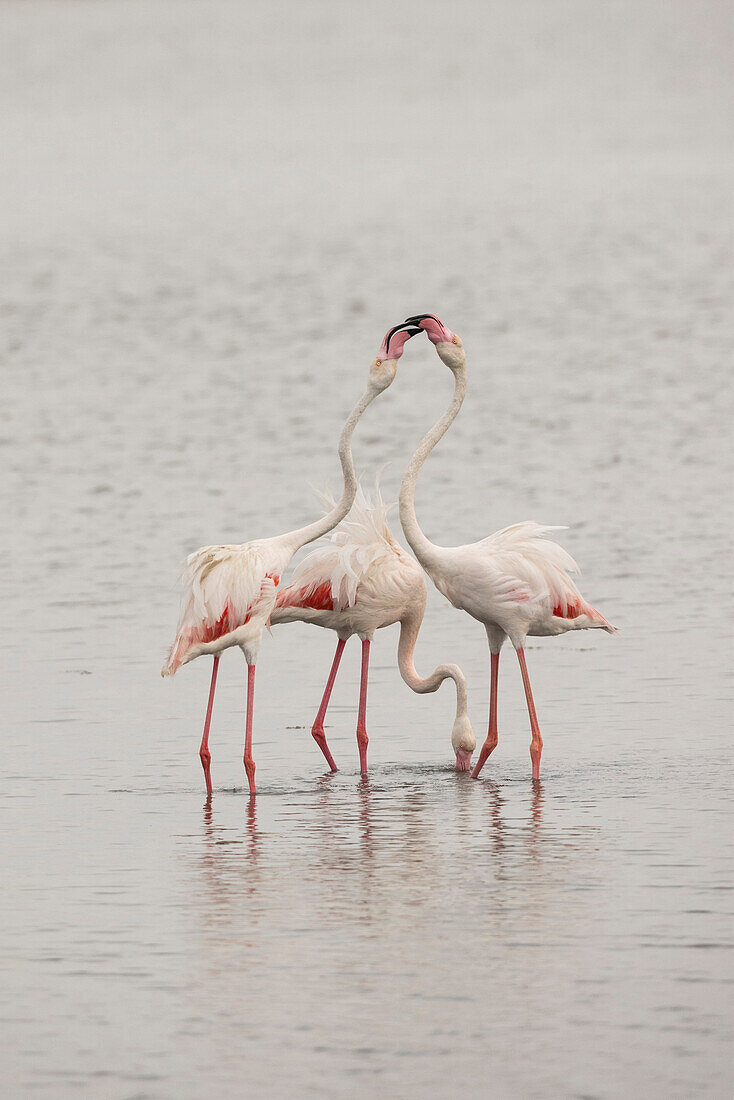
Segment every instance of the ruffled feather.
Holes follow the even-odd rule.
[[[162,670],[162,675],[173,675],[184,661],[189,650],[195,645],[211,642],[247,623],[259,609],[265,581],[269,576],[277,585],[279,577],[268,571],[264,543],[253,542],[240,545],[205,546],[187,557],[180,579],[183,586],[180,615],[176,638]]]
[[[372,566],[392,562],[396,554],[409,557],[393,537],[388,522],[388,516],[391,506],[384,504],[378,485],[370,498],[360,486],[348,516],[313,549],[296,568],[289,585],[278,593],[276,607],[296,606],[332,610],[344,610],[356,604],[358,586]],[[326,493],[318,495],[327,509],[333,506],[333,499]]]

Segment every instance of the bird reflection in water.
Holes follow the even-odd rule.
[[[238,845],[243,843],[241,839],[224,837],[226,830],[221,826],[215,824],[213,809],[213,795],[208,795],[204,803],[203,812],[203,828],[202,833],[208,847],[233,844]],[[257,826],[257,809],[256,798],[252,795],[248,797],[245,812],[245,827],[244,838],[247,842],[247,847],[254,863],[257,861],[257,855],[260,842]]]
[[[315,927],[381,927],[390,912],[396,920],[404,919],[406,911],[439,907],[442,893],[449,908],[463,895],[468,900],[472,893],[500,936],[514,934],[517,891],[538,922],[573,880],[587,880],[595,850],[585,826],[559,824],[549,829],[547,792],[541,782],[503,785],[485,777],[479,784],[460,775],[448,785],[443,771],[427,784],[424,770],[417,776],[389,770],[352,783],[330,773],[316,780],[314,800],[297,791],[259,806],[252,797],[235,809],[230,801],[222,805],[219,815],[211,797],[204,804],[201,841],[194,865],[197,882],[190,893],[201,913],[206,928],[246,925],[256,938],[266,910],[276,925],[299,914],[302,921]],[[270,822],[264,831],[258,816]],[[221,824],[226,809],[228,824]]]
[[[373,827],[373,793],[369,776],[360,776],[356,786],[357,799],[356,806],[344,797],[345,792],[335,784],[335,774],[330,772],[320,777],[316,784],[319,794],[315,827],[310,831],[319,845],[334,865],[354,862],[350,834],[355,826],[359,842],[360,857],[364,868],[368,869],[375,854],[375,843]]]
[[[243,844],[243,839],[228,837],[224,834],[231,831],[215,823],[213,808],[213,795],[207,795],[203,808],[203,825],[202,834],[205,841],[205,847],[212,851],[216,846],[229,845],[239,845]],[[257,827],[257,817],[256,800],[254,796],[249,796],[245,811],[245,831],[243,836],[252,857],[256,862],[259,839]]]
[[[229,910],[237,896],[243,892],[253,894],[257,888],[257,880],[252,873],[257,867],[261,841],[258,829],[256,798],[249,795],[244,812],[244,826],[242,830],[224,826],[217,821],[212,794],[208,795],[203,805],[202,830],[202,844],[197,863],[201,872],[200,878],[211,909],[213,923]],[[243,879],[241,872],[244,866],[249,874]]]
[[[373,860],[375,852],[372,825],[372,804],[370,780],[368,775],[362,776],[358,785],[359,813],[359,831],[362,855],[367,869]]]
[[[542,782],[539,780],[533,780],[533,794],[531,802],[531,824],[534,835],[538,836],[542,825],[544,794]]]
[[[511,847],[516,855],[518,838],[520,839],[532,863],[542,859],[544,793],[542,780],[533,780],[529,809],[529,815],[516,826],[508,824],[507,795],[500,784],[493,780],[486,780],[483,789],[486,795],[486,804],[490,827],[489,832],[491,838],[493,851],[499,859]]]

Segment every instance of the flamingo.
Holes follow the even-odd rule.
[[[200,548],[187,557],[181,580],[183,585],[180,618],[175,639],[161,671],[162,676],[174,675],[179,667],[205,654],[212,655],[214,659],[200,755],[208,794],[212,792],[209,734],[220,655],[226,649],[237,646],[242,650],[247,664],[247,691],[244,763],[251,795],[256,793],[252,739],[255,669],[263,631],[275,606],[277,586],[293,555],[303,546],[327,533],[345,517],[355,497],[357,485],[351,449],[351,439],[358,421],[371,402],[392,384],[406,340],[418,330],[401,325],[388,331],[370,368],[367,388],[347,418],[338,446],[344,484],[342,498],[324,517],[301,528],[277,536],[236,545],[217,545]]]
[[[461,339],[431,313],[410,317],[405,323],[425,329],[441,360],[454,374],[454,394],[446,412],[425,435],[412,456],[402,481],[399,498],[400,520],[408,543],[437,588],[454,605],[485,625],[491,657],[489,731],[471,776],[477,778],[486,760],[498,743],[497,700],[500,649],[507,637],[517,652],[531,725],[532,779],[539,780],[542,743],[524,651],[526,636],[553,636],[580,629],[602,629],[612,634],[616,629],[584,599],[570,575],[579,572],[577,564],[561,546],[543,536],[557,528],[524,521],[499,531],[476,543],[446,548],[430,542],[418,524],[414,502],[417,477],[424,462],[458,415],[466,393],[466,358]]]
[[[324,721],[346,642],[355,633],[362,641],[362,655],[357,735],[361,773],[367,774],[367,744],[366,713],[370,647],[375,630],[400,622],[398,665],[403,680],[415,693],[434,693],[445,679],[453,679],[456,690],[456,714],[451,736],[458,770],[469,771],[476,742],[467,713],[467,691],[465,677],[456,664],[440,665],[428,678],[420,678],[414,666],[413,653],[425,612],[426,590],[423,570],[395,539],[388,524],[388,511],[377,488],[372,501],[359,488],[351,511],[323,545],[317,546],[296,568],[289,586],[279,590],[271,617],[272,625],[300,621],[333,630],[337,635],[336,651],[320,706],[311,732],[332,771],[338,771],[325,737]]]

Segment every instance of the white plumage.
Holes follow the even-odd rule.
[[[442,361],[454,373],[454,395],[446,412],[426,434],[410,460],[400,490],[400,519],[409,544],[438,589],[458,608],[464,610],[485,625],[491,653],[490,715],[488,735],[472,774],[475,778],[497,743],[497,694],[499,651],[508,636],[518,654],[532,729],[531,754],[533,779],[539,779],[542,744],[524,653],[526,636],[552,636],[572,630],[598,628],[612,633],[616,629],[583,598],[570,574],[579,572],[576,563],[562,547],[544,536],[554,528],[528,521],[510,526],[476,543],[453,547],[438,547],[427,538],[417,521],[414,499],[417,476],[425,460],[453,422],[461,408],[466,390],[466,359],[461,340],[434,315],[426,314],[410,318],[408,323],[424,328]]]
[[[371,500],[360,487],[349,515],[297,567],[289,585],[278,592],[271,620],[274,625],[298,620],[333,630],[339,639],[331,676],[312,733],[332,768],[337,769],[325,740],[323,721],[345,641],[355,633],[363,641],[363,666],[358,733],[362,771],[366,770],[366,736],[365,717],[369,645],[376,629],[401,622],[398,662],[403,679],[415,692],[435,691],[446,677],[454,680],[457,693],[457,710],[452,739],[460,764],[467,767],[476,744],[467,713],[465,678],[456,665],[442,665],[428,679],[419,678],[413,663],[413,651],[425,610],[426,590],[423,570],[395,539],[388,524],[388,509],[377,487]]]
[[[359,486],[350,514],[318,544],[296,568],[288,586],[278,593],[271,621],[275,624],[302,619],[333,630],[345,638],[357,633],[362,638],[371,638],[375,630],[399,621],[404,614],[424,607],[426,594],[423,570],[409,553],[395,540],[388,523],[389,507],[384,503],[378,487],[371,500]],[[323,494],[324,503],[330,504],[330,498]]]
[[[357,486],[351,449],[351,438],[359,419],[370,403],[393,382],[405,342],[414,330],[398,326],[388,332],[370,368],[367,389],[348,417],[341,434],[338,450],[344,481],[343,496],[323,518],[301,528],[276,537],[233,545],[206,546],[188,556],[182,575],[183,592],[177,633],[162,672],[163,676],[173,675],[180,666],[204,654],[213,655],[214,659],[208,705],[200,751],[208,793],[212,791],[208,739],[220,654],[225,648],[240,647],[248,664],[248,688],[244,762],[251,794],[255,792],[254,776],[255,766],[251,751],[255,667],[263,631],[275,604],[276,590],[282,574],[298,549],[328,532],[345,517],[353,501]]]
[[[563,529],[526,521],[503,529],[474,544],[442,548],[442,569],[435,572],[434,581],[441,592],[455,605],[490,627],[499,628],[519,648],[527,636],[550,636],[577,629],[601,628],[611,632],[615,631],[603,616],[586,602],[570,575],[580,572],[576,563],[563,547],[543,536],[549,531]]]
[[[288,546],[276,538],[235,545],[221,545],[202,547],[187,557],[181,576],[182,591],[180,616],[176,637],[162,669],[162,676],[173,675],[180,666],[204,654],[215,654],[230,646],[241,645],[250,650],[251,657],[256,658],[255,643],[273,608],[279,579],[291,556]]]

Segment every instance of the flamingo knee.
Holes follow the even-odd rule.
[[[207,794],[212,794],[211,769],[211,754],[209,750],[202,748],[199,753],[205,777],[205,781]]]
[[[256,766],[254,760],[251,755],[244,754],[244,765],[247,776],[250,792],[252,795],[256,794],[255,780],[254,779]]]

